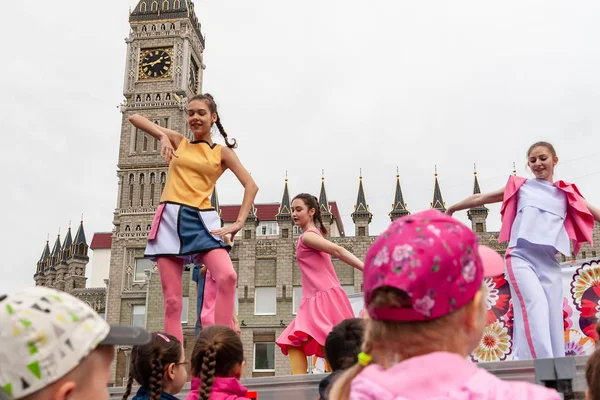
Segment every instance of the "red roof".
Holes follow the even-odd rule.
[[[101,233],[94,233],[90,247],[92,250],[103,249],[110,249],[112,244],[112,233],[108,232],[103,232]]]
[[[276,221],[276,215],[279,210],[279,203],[271,203],[267,204],[255,204],[257,215],[259,221]],[[233,223],[237,218],[241,205],[221,205],[220,207],[222,215],[221,216],[225,223]],[[329,202],[333,216],[333,217],[337,224],[341,235],[345,235],[343,224],[340,215],[338,207],[336,202]]]

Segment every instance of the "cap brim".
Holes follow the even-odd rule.
[[[151,335],[145,330],[139,327],[120,325],[110,325],[110,330],[107,336],[100,344],[103,345],[143,345],[149,343],[151,339]]]
[[[482,261],[484,269],[484,277],[495,277],[503,274],[504,270],[504,261],[502,257],[494,250],[486,246],[480,245],[478,248],[478,252]]]

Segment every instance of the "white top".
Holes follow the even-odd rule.
[[[513,223],[510,236],[509,247],[516,247],[519,239],[524,239],[531,243],[553,246],[559,252],[566,255],[570,255],[570,242],[564,224],[567,213],[567,198],[564,192],[546,180],[529,179],[519,188],[518,197],[517,214]]]

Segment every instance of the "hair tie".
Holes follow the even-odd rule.
[[[372,360],[372,356],[366,353],[362,352],[361,351],[358,355],[358,363],[362,366],[368,366]]]
[[[163,339],[168,343],[170,342],[170,339],[166,336],[161,333],[157,333],[157,336],[161,337]]]

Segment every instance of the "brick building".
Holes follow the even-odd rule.
[[[202,91],[203,54],[205,43],[191,0],[141,0],[129,16],[131,31],[126,41],[127,51],[123,92],[125,99],[121,105],[122,119],[117,174],[118,178],[117,199],[112,232],[95,235],[91,247],[107,252],[110,247],[110,268],[106,278],[93,274],[95,283],[105,281],[105,288],[86,288],[87,245],[82,222],[73,240],[69,231],[62,245],[59,236],[51,252],[47,242],[34,276],[36,285],[50,286],[73,293],[89,303],[111,323],[132,324],[146,327],[150,331],[163,330],[163,301],[160,281],[155,264],[143,258],[148,233],[166,179],[167,167],[159,155],[160,145],[156,140],[128,123],[128,117],[134,113],[145,115],[158,124],[190,136],[186,122],[187,99]],[[301,295],[300,272],[295,260],[295,247],[299,232],[291,220],[290,196],[286,179],[280,203],[256,204],[251,211],[245,225],[236,237],[231,257],[238,276],[237,307],[247,362],[244,376],[265,376],[290,374],[289,362],[274,344],[275,339],[293,318]],[[330,231],[329,238],[362,259],[374,237],[369,233],[370,213],[361,178],[352,219],[354,223],[354,234],[347,237],[335,202],[328,201],[323,178],[318,201],[324,220]],[[196,303],[195,285],[188,270],[183,279],[184,308],[182,316],[186,349],[189,355],[193,346]],[[483,242],[503,254],[506,247],[497,243],[498,232],[487,232],[486,222],[488,210],[485,206],[467,211],[472,226]],[[340,282],[348,294],[362,291],[362,275],[338,260],[333,260]],[[129,346],[118,349],[111,377],[115,385],[121,385],[128,372]],[[212,205],[219,210],[223,224],[233,223],[240,206],[220,204],[215,190],[212,197]],[[398,175],[393,205],[389,215],[391,220],[408,214]],[[446,210],[436,173],[431,208]],[[582,248],[581,258],[596,257],[596,249],[587,245]],[[475,173],[473,192],[479,194],[480,188]],[[599,231],[595,229],[593,238],[600,241]]]

